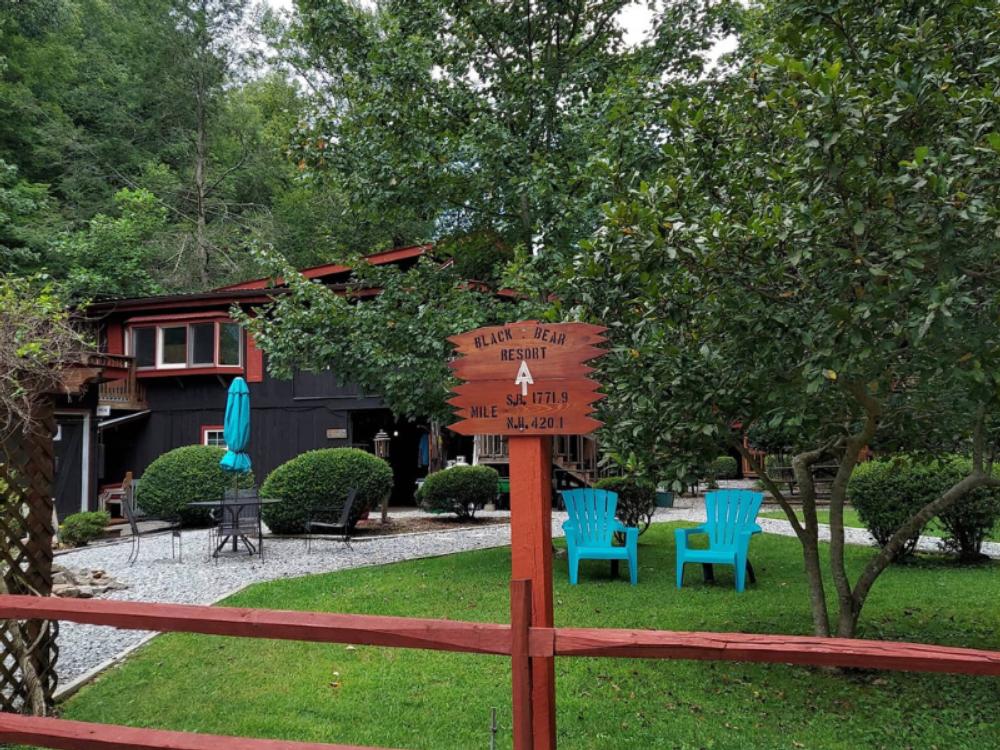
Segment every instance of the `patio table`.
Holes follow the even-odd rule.
[[[225,509],[231,514],[234,527],[238,527],[237,521],[244,507],[259,505],[266,505],[279,503],[284,501],[278,498],[260,498],[255,497],[242,499],[238,498],[230,499],[225,502]],[[231,540],[233,552],[238,552],[238,544],[241,538],[249,549],[256,553],[256,548],[245,535],[235,534],[225,536],[215,550],[214,556]],[[223,500],[211,500],[209,501],[197,501],[188,503],[188,507],[215,509],[223,509]]]

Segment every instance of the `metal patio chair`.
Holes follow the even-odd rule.
[[[135,500],[135,490],[137,482],[131,478],[131,473],[128,473],[123,484],[124,493],[121,499],[122,510],[131,532],[131,548],[128,560],[129,566],[134,565],[138,558],[140,549],[141,533],[138,524],[138,512]],[[172,558],[183,563],[182,550],[182,538],[180,529],[170,529]]]
[[[235,548],[241,541],[250,555],[258,554],[263,561],[264,556],[263,533],[261,510],[262,506],[256,489],[225,490],[219,509],[215,527],[210,532],[210,543],[212,547],[212,556],[217,560],[222,548],[232,540]],[[256,538],[256,546],[250,539]]]
[[[311,550],[311,544],[315,531],[337,532],[348,549],[352,549],[351,540],[352,527],[350,522],[353,508],[357,495],[357,489],[352,487],[349,491],[343,507],[339,510],[319,509],[313,511],[305,524],[305,528],[307,535],[307,555]]]

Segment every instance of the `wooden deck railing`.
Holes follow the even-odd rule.
[[[83,600],[0,595],[0,618],[62,620],[121,628],[217,635],[507,655],[511,657],[514,716],[514,748],[532,748],[531,661],[534,657],[609,657],[762,662],[1000,676],[1000,652],[911,643],[773,635],[578,628],[531,628],[531,590],[529,580],[511,581],[511,624],[266,610],[102,600]],[[5,714],[0,716],[0,740],[68,750],[237,750],[361,750],[355,746],[227,737]]]
[[[145,388],[137,379],[134,357],[119,355],[102,354],[93,356],[108,359],[109,366],[127,370],[127,377],[100,383],[98,396],[99,404],[109,406],[114,409],[131,410],[135,411],[147,409]]]

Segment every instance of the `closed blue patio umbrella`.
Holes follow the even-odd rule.
[[[221,468],[234,474],[249,473],[251,469],[251,461],[247,452],[250,436],[250,410],[249,391],[245,380],[240,376],[233,380],[228,391],[223,433],[227,446],[227,451],[220,461]]]

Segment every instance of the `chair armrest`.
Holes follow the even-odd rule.
[[[628,528],[624,523],[617,519],[614,519],[612,523],[613,525],[613,530],[616,532],[626,532]]]
[[[763,533],[763,529],[760,525],[755,523],[750,528],[750,535],[761,533]]]
[[[561,524],[568,544],[575,544],[576,528],[575,524],[570,519]]]

